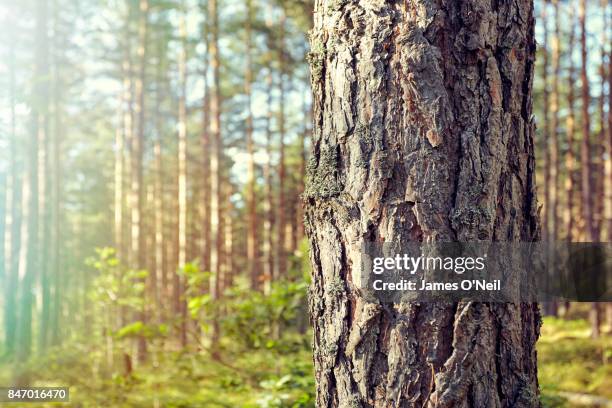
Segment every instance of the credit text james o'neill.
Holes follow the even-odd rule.
[[[440,257],[420,255],[416,257],[405,254],[398,254],[394,257],[377,257],[373,259],[373,273],[377,276],[390,271],[406,273],[413,275],[420,271],[451,271],[459,275],[469,271],[483,271],[485,267],[486,254],[481,257]],[[465,279],[459,282],[432,282],[422,279],[418,282],[405,279],[394,282],[386,282],[380,278],[372,282],[373,289],[377,291],[456,291],[460,290],[467,291],[501,291],[501,280],[488,281],[484,279]]]

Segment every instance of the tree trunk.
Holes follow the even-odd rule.
[[[554,29],[552,45],[552,66],[553,74],[550,112],[552,117],[551,128],[550,165],[550,215],[551,233],[550,240],[558,240],[558,206],[559,180],[559,115],[560,93],[559,88],[560,66],[560,38],[561,34],[560,25],[560,13],[559,0],[552,0],[554,11]]]
[[[542,2],[541,23],[543,27],[543,41],[541,46],[542,62],[543,102],[542,132],[543,150],[544,155],[543,172],[544,196],[542,224],[543,238],[547,240],[549,236],[550,216],[550,161],[551,156],[549,135],[550,137],[549,113],[550,97],[548,79],[549,60],[548,55],[548,23],[547,2]]]
[[[585,226],[585,240],[592,243],[595,238],[593,224],[591,177],[591,164],[590,125],[589,108],[590,102],[589,85],[587,73],[587,66],[588,62],[587,58],[586,25],[586,0],[580,0],[579,7],[580,38],[581,48],[581,80],[582,84],[581,88],[582,104],[582,131],[581,154],[581,172],[582,200],[583,214]]]
[[[50,221],[50,212],[49,191],[50,181],[48,176],[50,168],[49,161],[50,142],[49,127],[49,96],[48,79],[42,79],[46,82],[42,96],[43,100],[41,108],[43,117],[41,127],[39,131],[38,170],[38,183],[39,247],[38,247],[40,259],[39,266],[41,297],[41,303],[38,336],[38,353],[44,355],[47,349],[48,344],[51,300],[51,281],[49,273]],[[48,52],[46,51],[44,75],[49,77],[48,64]],[[48,50],[48,41],[41,45],[41,46]]]
[[[559,88],[560,66],[560,19],[559,0],[552,0],[554,11],[554,28],[552,40],[552,89],[550,101],[551,129],[550,128],[549,160],[548,185],[549,193],[548,197],[549,202],[547,215],[547,222],[550,224],[548,241],[556,241],[558,238],[559,216],[558,218],[559,176],[559,113],[560,95]],[[554,300],[546,303],[544,309],[546,314],[552,316],[558,316],[558,302]]]
[[[163,292],[166,288],[165,284],[166,268],[165,243],[166,237],[164,228],[165,222],[165,212],[164,197],[165,193],[164,184],[164,174],[163,153],[164,131],[163,122],[161,116],[161,106],[163,102],[163,91],[162,84],[165,79],[161,64],[165,63],[165,46],[159,46],[158,53],[155,94],[156,100],[155,124],[156,136],[153,149],[154,161],[154,238],[155,267],[152,273],[155,275],[153,291],[156,317],[158,321],[162,321],[163,311],[167,305],[165,297]]]
[[[574,210],[575,152],[574,148],[575,140],[575,93],[574,89],[575,75],[575,66],[571,53],[574,47],[575,41],[575,14],[572,0],[570,0],[569,9],[569,24],[570,30],[568,44],[569,75],[568,82],[568,95],[567,99],[568,107],[568,114],[566,118],[567,147],[566,162],[566,168],[567,172],[566,179],[566,187],[565,191],[566,201],[565,217],[564,218],[566,230],[566,239],[571,243],[574,236],[574,219],[573,208]]]
[[[264,222],[263,228],[264,232],[264,240],[262,248],[263,256],[263,265],[264,293],[269,294],[271,290],[271,286],[275,276],[274,229],[274,208],[272,162],[272,148],[273,88],[274,83],[273,79],[274,69],[273,71],[272,61],[268,61],[266,80],[266,108],[265,129],[266,143],[265,141],[266,161],[263,171],[264,181],[264,198],[263,202]],[[267,40],[267,45],[270,50],[273,46],[271,35],[273,25],[272,16],[271,5],[269,5],[266,21],[266,28],[269,34]]]
[[[285,209],[286,204],[285,187],[286,168],[285,161],[285,82],[286,78],[285,73],[285,46],[284,41],[286,16],[283,8],[279,24],[280,25],[279,42],[279,74],[280,78],[279,83],[279,110],[278,117],[279,135],[278,192],[276,222],[277,231],[276,260],[276,277],[280,277],[285,275],[287,271],[285,242],[286,230]]]
[[[129,243],[129,239],[131,232],[131,215],[130,210],[132,203],[131,191],[132,167],[133,158],[131,152],[131,148],[134,138],[134,123],[133,82],[133,73],[132,46],[131,42],[132,34],[130,27],[130,21],[132,18],[132,8],[128,6],[125,25],[125,38],[124,36],[125,47],[122,65],[122,72],[123,78],[122,82],[123,100],[123,131],[124,143],[128,148],[128,152],[125,156],[124,173],[126,196],[126,205],[124,217],[126,218],[125,231],[122,230],[122,241],[126,242],[118,248],[119,257],[130,267],[133,262],[133,255]]]
[[[203,77],[204,87],[203,107],[202,116],[202,132],[201,137],[203,166],[202,167],[202,178],[201,183],[202,195],[201,199],[202,215],[202,247],[201,251],[202,267],[202,271],[210,271],[210,167],[210,94],[210,90],[208,77],[209,65],[209,49],[210,45],[209,38],[209,20],[208,7],[205,7],[204,12],[203,40],[206,52],[204,59]]]
[[[253,115],[251,105],[251,87],[253,79],[252,64],[252,31],[251,26],[253,18],[253,11],[252,0],[246,0],[247,13],[246,22],[246,58],[245,81],[246,111],[247,109],[246,128],[246,143],[248,156],[247,171],[247,195],[246,199],[247,205],[247,255],[248,271],[252,290],[257,290],[259,283],[259,258],[257,248],[257,230],[258,226],[257,221],[256,198],[255,187],[256,183],[255,168],[255,153],[253,137]]]
[[[145,239],[143,216],[144,201],[143,170],[145,119],[145,79],[147,60],[147,37],[149,5],[147,0],[140,0],[139,5],[138,40],[138,47],[137,51],[139,68],[135,83],[135,106],[134,113],[137,120],[137,133],[132,140],[131,203],[131,237],[132,267],[136,269],[144,268],[146,264]],[[147,348],[145,336],[138,336],[137,343],[138,361],[142,363],[146,358]],[[143,309],[139,314],[139,319],[146,324],[146,302],[143,302]]]
[[[431,303],[410,303],[387,306],[367,302],[356,289],[361,241],[532,241],[538,238],[531,92],[535,51],[533,5],[527,0],[493,6],[487,3],[444,1],[439,5],[428,2],[381,2],[337,3],[333,6],[317,0],[310,58],[314,99],[313,151],[305,195],[313,279],[309,307],[314,328],[314,355],[318,407],[388,407],[411,406],[452,407],[534,407],[539,405],[535,343],[539,334],[540,319],[537,304]]]
[[[208,4],[211,23],[211,37],[209,53],[212,67],[212,87],[210,108],[211,112],[210,133],[211,137],[210,166],[210,229],[211,233],[210,260],[211,277],[210,282],[210,295],[213,302],[220,298],[221,270],[220,266],[223,232],[220,227],[222,190],[221,189],[221,171],[220,166],[222,150],[221,129],[221,104],[220,81],[220,62],[218,44],[218,35],[219,28],[218,19],[217,0],[210,0]],[[219,338],[219,329],[217,319],[213,319],[211,333],[211,342],[215,348]]]
[[[63,187],[63,167],[61,162],[62,142],[62,100],[61,95],[63,83],[60,73],[62,50],[62,39],[59,35],[60,15],[60,8],[57,0],[53,2],[54,12],[54,19],[53,64],[54,68],[53,73],[53,104],[54,108],[53,115],[54,130],[53,135],[53,149],[52,153],[53,159],[52,177],[54,181],[52,195],[53,206],[52,211],[52,263],[51,267],[54,290],[53,295],[53,304],[51,318],[51,346],[58,346],[61,340],[60,329],[60,318],[62,310],[63,278],[63,272],[61,268],[62,216],[62,207],[61,203]]]
[[[178,123],[178,155],[177,159],[178,167],[178,248],[178,266],[177,271],[183,270],[187,261],[187,185],[187,110],[186,106],[187,88],[187,73],[186,69],[187,57],[187,40],[185,15],[186,13],[184,2],[183,1],[179,21],[179,35],[181,43],[178,62],[179,78]],[[186,330],[186,315],[182,312],[185,308],[181,299],[177,299],[177,308],[175,312],[182,317],[180,327],[180,333],[181,345],[185,346],[187,341]],[[183,293],[184,285],[184,279],[179,279],[180,292]]]
[[[37,127],[38,133],[38,177],[38,190],[37,194],[38,208],[38,253],[39,260],[37,272],[40,276],[41,302],[38,336],[38,352],[44,354],[47,348],[50,316],[51,294],[49,270],[50,224],[49,189],[50,181],[48,177],[50,168],[49,163],[50,140],[49,133],[49,88],[50,82],[49,59],[48,5],[39,6],[43,8],[39,17],[40,31],[37,37],[37,68],[35,81],[36,85],[35,103],[39,116]]]
[[[17,362],[21,363],[30,357],[32,342],[32,330],[34,298],[33,289],[40,266],[40,226],[39,199],[40,187],[39,183],[41,159],[40,152],[44,147],[48,132],[48,48],[47,3],[41,0],[36,3],[36,23],[35,38],[36,42],[35,71],[35,82],[32,107],[32,124],[29,141],[26,151],[28,154],[26,159],[27,169],[23,182],[21,239],[19,261],[19,285],[20,295],[18,311],[16,342],[17,348]],[[26,379],[17,379],[18,385],[28,384]]]
[[[271,158],[272,154],[272,131],[271,127],[272,117],[272,100],[273,72],[270,64],[268,71],[266,82],[267,91],[267,110],[265,130],[266,138],[266,142],[265,146],[266,152],[266,161],[263,172],[265,181],[263,211],[264,209],[264,223],[263,228],[264,232],[263,253],[263,263],[264,293],[269,294],[271,290],[271,285],[274,279],[274,238],[273,189],[272,162]]]
[[[298,146],[299,148],[298,181],[296,203],[295,207],[296,239],[295,248],[299,249],[302,240],[304,236],[304,219],[303,207],[301,203],[301,198],[304,192],[304,178],[306,170],[306,141],[310,136],[310,124],[312,115],[310,106],[304,98],[303,103],[304,127],[301,133]]]
[[[122,126],[118,124],[115,134],[115,152],[114,175],[114,242],[118,258],[122,260],[123,252],[123,223],[124,195],[123,189],[124,185],[124,153],[125,147],[124,130]],[[123,110],[124,102],[124,96],[120,96],[119,115],[119,120],[120,124],[124,114]],[[124,90],[120,93],[124,94]]]
[[[608,116],[607,120],[608,130],[607,137],[608,155],[607,166],[609,166],[605,182],[611,192],[606,203],[610,215],[607,219],[608,242],[612,242],[612,48],[610,48],[608,52]],[[612,333],[612,302],[608,302],[605,307],[606,309],[606,318],[610,332]],[[608,8],[612,5],[612,1],[608,0]]]
[[[608,119],[607,123],[608,127],[607,142],[607,146],[609,147],[607,163],[609,167],[606,177],[606,184],[611,191],[610,198],[607,202],[609,207],[609,216],[607,224],[608,232],[608,242],[612,242],[612,48],[610,48],[608,54]],[[612,1],[608,0],[608,7],[612,6]],[[612,306],[608,309],[611,311],[610,315],[612,316]],[[611,318],[610,323],[612,326],[612,320]]]
[[[8,170],[6,178],[5,205],[5,226],[4,244],[5,264],[4,269],[5,273],[4,280],[4,322],[4,353],[11,358],[15,345],[15,332],[17,321],[16,295],[18,274],[19,230],[20,226],[18,214],[20,207],[16,204],[20,195],[18,190],[19,176],[16,157],[17,153],[16,110],[16,77],[15,46],[14,41],[9,41],[9,86],[10,108],[10,129],[8,145],[9,157]]]
[[[608,41],[608,16],[604,13],[604,22],[602,30],[601,55],[601,64],[600,68],[601,82],[600,111],[600,119],[601,139],[604,149],[604,156],[608,158],[604,163],[602,183],[603,189],[603,198],[602,202],[603,208],[603,230],[606,234],[601,237],[602,242],[612,242],[612,129],[611,125],[612,121],[612,115],[609,113],[612,108],[612,103],[608,104],[607,122],[605,114],[606,95],[605,92],[606,84],[612,74],[609,72],[611,65],[612,50],[606,52],[606,46],[609,46]],[[601,8],[605,11],[610,0],[601,0]],[[608,87],[608,98],[612,101],[612,90]],[[608,72],[606,76],[606,55],[608,62]]]
[[[587,72],[588,58],[586,23],[586,0],[580,0],[579,7],[579,21],[581,33],[580,39],[581,47],[581,73],[582,119],[581,165],[582,200],[585,228],[586,242],[593,242],[596,238],[593,215],[592,186],[592,165],[590,135],[590,120],[589,113],[590,97],[588,76]],[[589,315],[592,328],[591,334],[594,339],[599,336],[599,328],[600,322],[599,309],[597,304],[593,302]]]

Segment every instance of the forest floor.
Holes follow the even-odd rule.
[[[588,320],[581,318],[567,320],[549,317],[545,317],[538,346],[539,381],[545,406],[550,407],[577,406],[612,406],[612,336],[605,335],[595,340],[590,338],[591,331]]]
[[[65,349],[49,360],[32,363],[30,369],[34,385],[70,385],[72,404],[23,404],[24,407],[46,406],[97,407],[204,407],[300,408],[314,407],[314,384],[308,334],[290,333],[280,342],[271,342],[255,350],[231,350],[232,345],[228,342],[224,359],[215,361],[203,352],[167,352],[154,354],[150,364],[135,369],[130,376],[116,373],[112,375],[104,372],[102,363],[92,367],[89,358],[102,362],[101,356],[92,356],[89,347]],[[591,339],[588,321],[582,318],[567,320],[545,317],[538,345],[539,375],[543,407],[606,406],[612,399],[612,337],[608,335],[596,340]],[[8,368],[0,366],[0,383],[4,383],[10,374]],[[9,404],[16,407],[20,404]]]

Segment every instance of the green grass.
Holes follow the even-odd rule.
[[[584,393],[600,396],[612,400],[612,345],[612,337],[604,336],[595,340],[590,338],[590,328],[588,323],[585,319],[567,320],[545,317],[541,337],[537,346],[538,353],[539,379],[545,405],[553,407],[563,405],[559,396],[559,392]]]

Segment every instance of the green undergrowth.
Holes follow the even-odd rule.
[[[222,338],[220,358],[215,359],[204,349],[195,346],[179,351],[167,351],[178,348],[176,344],[152,345],[147,364],[135,366],[131,374],[126,374],[122,354],[116,354],[113,370],[109,371],[102,349],[84,339],[76,340],[50,352],[46,358],[33,358],[31,362],[18,368],[28,373],[32,386],[70,386],[71,404],[11,404],[10,407],[165,407],[169,408],[190,407],[303,408],[314,407],[314,380],[310,347],[311,333],[288,330],[275,340],[269,335],[264,339],[256,336],[239,338],[237,331]],[[567,393],[587,394],[612,400],[612,338],[608,335],[596,340],[591,339],[589,325],[585,319],[565,320],[545,317],[540,339],[538,343],[539,375],[543,407],[568,407],[577,406],[567,399]],[[226,323],[227,333],[232,333],[231,326],[244,331],[246,319],[254,324],[252,331],[261,333],[263,328],[256,324],[270,310],[254,313],[243,300],[234,318]],[[14,366],[0,365],[0,383],[9,384]],[[284,308],[292,302],[283,301]]]
[[[45,404],[11,404],[10,407],[57,407],[61,406],[80,407],[228,407],[269,408],[284,407],[299,408],[314,407],[314,383],[310,350],[303,338],[297,334],[283,340],[283,352],[279,352],[274,345],[255,350],[233,354],[227,351],[221,359],[214,359],[206,352],[159,352],[149,356],[153,361],[134,369],[129,376],[118,367],[118,372],[110,373],[101,367],[92,366],[84,350],[74,350],[68,355],[65,350],[61,353],[51,353],[48,358],[30,363],[28,368],[32,386],[70,386],[70,404],[49,403]],[[0,374],[0,383],[10,383],[10,373],[4,369]]]
[[[589,323],[585,319],[566,320],[550,317],[545,317],[540,339],[537,346],[539,380],[542,393],[542,401],[546,407],[569,407],[573,405],[563,397],[564,393],[571,393],[590,394],[612,400],[612,336],[605,335],[598,339],[591,339]]]

